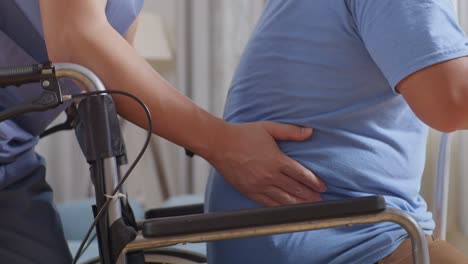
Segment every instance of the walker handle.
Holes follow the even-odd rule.
[[[0,87],[18,86],[18,87],[24,84],[39,82],[43,90],[43,91],[40,97],[13,107],[8,108],[1,112],[0,113],[0,122],[28,112],[43,111],[56,107],[63,102],[60,84],[56,76],[54,66],[50,63],[45,64],[37,64],[28,66],[16,67],[0,68]]]

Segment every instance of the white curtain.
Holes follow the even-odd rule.
[[[218,116],[222,115],[226,96],[233,74],[245,45],[263,8],[264,0],[203,0],[195,2],[191,0],[192,20],[190,28],[192,35],[192,66],[191,73],[190,94],[193,100],[208,111]],[[188,191],[192,193],[203,193],[210,166],[202,158],[196,157],[188,162],[191,169],[188,179],[190,184]]]

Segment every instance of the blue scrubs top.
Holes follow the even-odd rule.
[[[50,123],[66,106],[66,104],[50,111],[26,114],[12,120],[8,120],[0,123],[0,190],[7,186],[11,183],[25,176],[24,169],[20,166],[13,170],[11,169],[18,155],[32,149],[38,143],[38,135],[43,132]],[[106,13],[111,25],[122,35],[124,35],[139,13],[143,4],[143,0],[107,0]],[[7,36],[4,32],[0,31],[0,67],[17,66],[21,66],[39,63],[33,58],[38,57],[47,57],[47,54],[29,54],[16,44],[20,39],[11,39],[11,36]],[[36,84],[29,84],[20,88],[12,87],[5,89],[0,89],[0,110],[16,105],[23,101],[38,97],[41,92],[41,88]],[[16,37],[20,38],[25,37],[31,34],[39,34],[41,39],[43,39],[43,34],[38,1],[28,0],[7,0],[15,3],[14,9],[18,9],[24,14],[31,23],[35,32],[22,32]],[[70,81],[64,81],[62,87],[66,93],[78,92],[81,90]],[[1,9],[0,16],[12,11],[10,10]],[[4,169],[7,164],[10,169]],[[14,21],[8,22],[14,24]]]
[[[244,52],[229,91],[224,116],[230,122],[246,122],[268,120],[315,128],[313,136],[304,142],[280,142],[281,149],[323,179],[329,189],[322,196],[323,200],[334,200],[373,195],[384,195],[388,207],[401,209],[413,215],[428,235],[432,233],[434,222],[423,198],[419,195],[421,178],[424,166],[428,128],[414,114],[400,95],[395,92],[395,86],[403,79],[416,71],[437,63],[468,55],[468,40],[457,22],[451,0],[296,0],[292,1],[270,0]],[[392,252],[406,237],[406,232],[396,224],[384,223],[271,236],[209,243],[208,252],[211,263],[233,264],[238,263],[374,263]],[[207,207],[209,211],[219,211],[260,206],[235,190],[218,173],[213,172],[207,190]]]

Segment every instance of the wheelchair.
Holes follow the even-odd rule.
[[[393,222],[403,227],[411,240],[414,263],[423,264],[429,263],[428,245],[424,233],[419,225],[410,215],[403,211],[386,207],[385,199],[381,196],[371,196],[342,200],[263,208],[211,213],[204,213],[202,204],[169,208],[154,209],[147,212],[145,221],[137,223],[132,215],[131,209],[125,195],[121,193],[123,184],[129,173],[123,175],[118,168],[126,162],[125,146],[120,131],[115,108],[110,94],[117,92],[107,91],[97,76],[84,67],[73,64],[50,64],[0,69],[0,87],[39,82],[44,91],[41,97],[29,103],[8,109],[0,113],[0,122],[26,112],[46,110],[55,107],[66,100],[79,100],[78,120],[75,128],[78,141],[89,165],[96,195],[96,203],[93,207],[95,218],[96,235],[99,246],[99,258],[86,263],[119,264],[148,263],[206,263],[206,256],[166,247],[177,244],[194,243],[303,231],[382,222]],[[90,93],[71,96],[61,94],[59,78],[68,78],[79,82],[85,86]],[[84,242],[78,252],[78,257],[84,246]],[[91,227],[86,238],[91,234]]]

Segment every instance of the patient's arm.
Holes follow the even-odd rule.
[[[449,132],[464,129],[468,129],[468,57],[462,57],[427,67],[414,73],[401,81],[397,86],[398,89],[417,116],[424,122],[433,128],[445,132]]]
[[[243,124],[229,124],[201,109],[175,89],[147,64],[145,60],[139,56],[130,44],[114,30],[108,22],[105,13],[106,0],[83,0],[75,1],[53,0],[40,0],[41,14],[49,57],[53,62],[68,62],[80,64],[90,69],[98,75],[109,88],[128,91],[143,99],[150,109],[154,118],[154,133],[195,152],[209,161],[233,186],[253,200],[267,205],[286,204],[307,201],[315,201],[319,199],[318,191],[324,187],[320,179],[311,172],[282,153],[274,140],[303,140],[311,136],[312,131],[292,126],[266,122]],[[146,123],[145,116],[136,103],[116,95],[115,99],[119,114],[138,125],[144,127]]]

